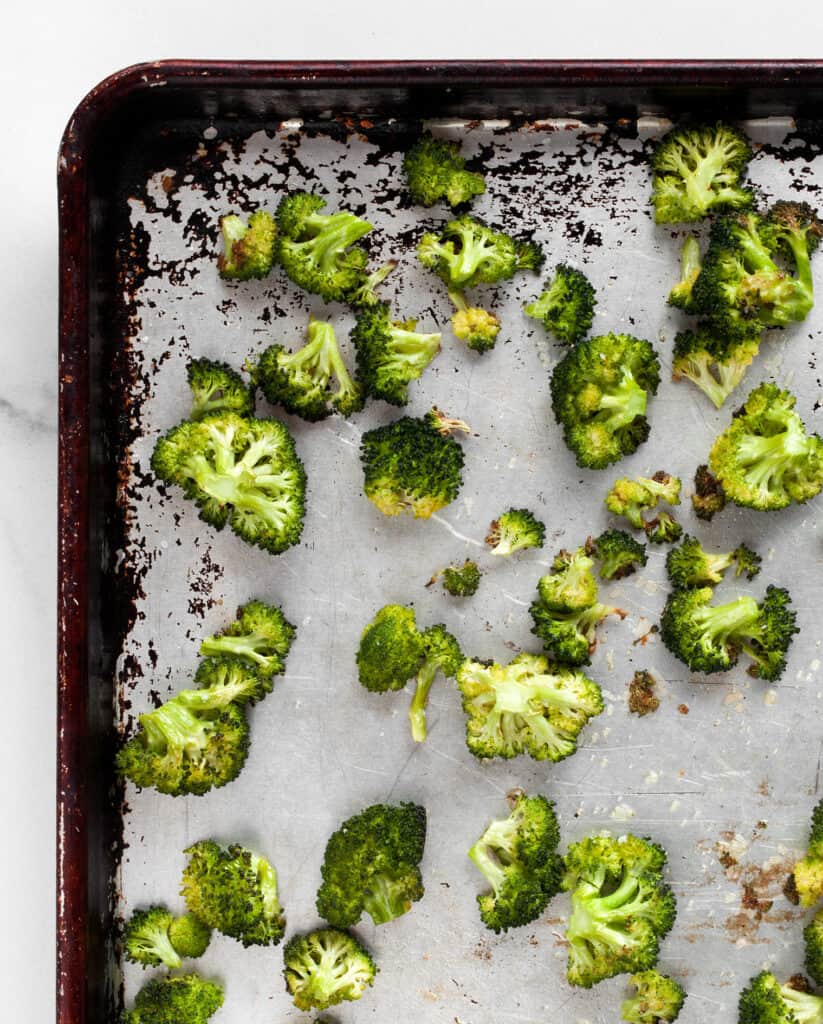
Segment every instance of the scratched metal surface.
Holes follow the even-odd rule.
[[[659,964],[682,981],[689,992],[683,1023],[732,1022],[740,984],[766,962],[786,976],[802,968],[801,916],[780,893],[793,858],[801,848],[818,783],[821,684],[816,582],[820,571],[819,503],[769,516],[729,509],[710,526],[698,526],[687,501],[679,513],[685,526],[719,551],[745,538],[764,554],[764,571],[753,584],[725,583],[720,593],[791,584],[801,627],[783,683],[773,687],[749,678],[742,667],[710,682],[695,681],[653,636],[638,644],[664,603],[663,550],[652,548],[646,570],[602,593],[629,611],[626,621],[608,621],[590,671],[604,688],[607,710],[583,732],[579,753],[556,766],[529,760],[481,764],[466,751],[458,693],[441,680],[431,696],[429,742],[414,746],[406,723],[409,694],[369,695],[357,685],[353,656],[362,626],[384,602],[414,602],[421,623],[446,622],[472,656],[508,660],[518,648],[533,649],[527,605],[551,554],[607,526],[602,497],[614,475],[667,469],[688,479],[731,412],[714,409],[692,385],[664,380],[651,408],[652,439],[611,472],[577,470],[549,410],[547,370],[558,353],[520,309],[538,290],[539,279],[525,274],[492,294],[505,328],[495,351],[477,358],[450,336],[445,288],[415,265],[414,241],[445,214],[407,207],[399,173],[401,155],[354,134],[344,141],[286,126],[229,145],[210,131],[188,167],[169,168],[133,193],[131,222],[146,244],[148,274],[134,298],[140,440],[134,445],[127,497],[132,525],[126,552],[144,594],[118,666],[124,728],[137,713],[189,683],[200,639],[227,623],[238,604],[254,596],[277,602],[299,629],[286,672],[267,701],[252,711],[253,748],[239,780],[202,798],[171,798],[127,787],[121,912],[155,900],[182,909],[177,893],[185,845],[205,837],[245,843],[269,857],[278,869],[290,933],[317,925],[314,902],[325,839],[340,820],[375,800],[416,800],[427,806],[426,896],[408,915],[386,927],[357,929],[381,966],[377,983],[360,1002],[340,1008],[337,1019],[478,1024],[545,1020],[597,1024],[614,1021],[628,986],[622,977],[581,992],[565,984],[562,929],[569,902],[561,894],[537,923],[497,938],[480,923],[474,899],[483,884],[464,853],[491,818],[505,814],[505,793],[515,785],[555,800],[566,844],[600,828],[649,834],[666,846],[680,912]],[[308,512],[302,544],[276,559],[203,525],[178,492],[162,498],[146,474],[155,438],[187,413],[185,366],[189,356],[211,356],[238,365],[274,340],[297,345],[309,313],[332,319],[346,352],[350,314],[300,293],[278,271],[261,283],[223,284],[214,270],[216,218],[242,201],[274,207],[282,187],[322,188],[336,205],[369,210],[373,261],[401,259],[385,290],[398,315],[444,331],[442,352],[412,391],[411,414],[437,404],[472,423],[460,498],[429,523],[382,518],[362,496],[357,442],[362,432],[397,415],[379,402],[349,422],[336,418],[312,426],[289,419],[309,475]],[[666,369],[679,320],[664,299],[676,275],[680,238],[650,221],[645,151],[660,126],[648,122],[621,137],[572,123],[512,129],[499,125],[449,129],[487,166],[488,191],[474,209],[514,232],[536,231],[551,264],[567,258],[585,269],[599,290],[595,331],[627,330],[656,342]],[[221,1024],[260,1024],[300,1018],[283,989],[281,949],[246,949],[217,935],[198,968],[226,982]],[[814,346],[823,318],[823,303],[806,324],[768,339],[746,385],[771,377],[794,388],[808,426],[821,430]],[[816,197],[823,166],[779,123],[748,126],[761,147],[750,172],[766,196]],[[492,564],[480,545],[489,521],[510,504],[530,506],[548,522],[545,550]],[[487,571],[477,597],[463,604],[423,585],[436,569],[471,554]],[[626,687],[635,668],[649,668],[660,678],[661,708],[642,721],[627,712]],[[127,998],[148,974],[126,966]]]

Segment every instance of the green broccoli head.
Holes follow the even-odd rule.
[[[520,270],[538,271],[544,259],[540,246],[530,241],[517,241],[508,235],[489,227],[474,217],[464,215],[447,223],[439,234],[425,233],[417,248],[418,257],[423,266],[436,272],[451,291],[460,291],[478,284],[494,284],[511,278]]]
[[[716,440],[710,452],[709,465],[728,499],[741,506],[761,510],[781,509],[795,502],[802,503],[818,494],[823,487],[823,440],[817,434],[806,434],[802,420],[794,409],[795,399],[791,392],[780,390],[774,383],[764,383],[751,392],[744,405],[734,416],[730,425]]]
[[[278,234],[276,248],[277,257],[288,277],[298,286],[309,292],[318,294],[327,301],[347,301],[367,280],[366,266],[368,258],[366,251],[353,245],[372,230],[372,225],[347,211],[326,215],[319,213],[327,204],[320,196],[298,191],[282,198],[277,211]]]
[[[674,506],[680,504],[681,481],[678,477],[674,477],[661,470],[651,478],[639,477],[634,480],[623,478],[616,480],[606,497],[605,503],[609,511],[616,515],[626,518],[631,525],[638,529],[644,528],[643,511],[656,508],[660,500]]]
[[[477,896],[481,918],[488,928],[497,932],[524,925],[536,920],[559,889],[562,870],[562,859],[556,852],[560,837],[559,828],[552,804],[541,795],[528,796],[520,790],[510,794],[511,812],[507,818],[492,822],[481,837],[469,850],[468,855],[490,885],[491,891]]]
[[[706,395],[716,408],[720,408],[731,393],[741,382],[748,368],[759,352],[760,342],[760,331],[726,339],[709,324],[699,324],[697,330],[678,333],[675,342],[672,376],[674,380],[689,379]]]
[[[815,916],[805,927],[803,931],[805,955],[805,964],[807,972],[813,980],[819,984],[823,983],[823,911],[819,911]]]
[[[449,566],[441,572],[443,589],[452,596],[459,597],[469,597],[474,595],[479,587],[482,575],[481,571],[474,560],[467,559],[462,566]]]
[[[281,406],[291,413],[311,422],[322,420],[335,411],[347,416],[362,409],[365,398],[362,386],[351,378],[341,354],[332,324],[312,319],[307,327],[307,343],[293,352],[278,344],[270,346],[263,352],[253,371],[254,380],[270,403]]]
[[[667,556],[666,565],[669,578],[675,587],[683,588],[715,585],[721,581],[727,569],[735,564],[737,577],[744,574],[751,580],[759,571],[761,558],[743,543],[734,551],[723,553],[707,553],[696,538],[686,535],[679,546],[671,550]]]
[[[220,985],[205,980],[198,975],[193,974],[155,978],[142,987],[135,998],[133,1009],[125,1013],[123,1020],[124,1024],[205,1024],[223,1004],[223,991]]]
[[[672,927],[676,912],[676,900],[661,876],[667,858],[663,849],[649,840],[627,835],[618,838],[607,836],[590,837],[571,845],[566,856],[562,888],[571,893],[572,907],[566,934],[569,947],[567,977],[571,984],[587,988],[617,974],[644,971],[653,968],[657,960],[660,941]]]
[[[427,733],[426,709],[429,693],[439,671],[448,677],[454,677],[463,661],[463,655],[458,642],[453,635],[446,630],[442,623],[429,628],[422,634],[423,648],[423,661],[417,675],[415,691],[410,707],[410,721],[412,738],[418,742],[426,741]]]
[[[787,984],[782,986],[771,972],[763,971],[749,981],[749,985],[741,992],[739,1003],[739,1024],[821,1024],[823,1020],[823,998]]]
[[[414,144],[404,156],[403,167],[411,197],[414,202],[427,207],[434,205],[438,200],[443,199],[452,207],[468,202],[485,192],[485,181],[482,174],[467,171],[457,143],[441,139],[437,139],[426,133]]]
[[[284,673],[286,660],[297,630],[285,617],[280,608],[258,600],[252,600],[238,608],[236,619],[220,632],[204,640],[200,647],[200,654],[208,658],[237,659],[245,663],[258,674],[269,692],[271,688],[271,677]]]
[[[478,758],[512,758],[524,752],[536,760],[560,761],[575,752],[579,734],[590,719],[602,712],[604,706],[600,687],[581,672],[553,666],[544,657],[522,653],[507,665],[466,660],[456,674],[466,718],[466,740],[469,750]]]
[[[323,879],[316,900],[318,914],[336,927],[348,927],[357,923],[365,910],[376,925],[386,923],[406,913],[425,893],[419,865],[423,855],[426,837],[426,812],[424,807],[411,803],[371,805],[344,822],[328,839],[321,871]]]
[[[585,337],[592,325],[596,301],[595,289],[581,271],[561,262],[556,267],[554,276],[538,299],[525,306],[525,314],[542,322],[546,330],[559,341],[567,345],[574,345]]]
[[[532,633],[540,639],[545,650],[559,663],[570,666],[580,666],[588,664],[597,644],[596,628],[608,615],[617,615],[623,619],[626,613],[617,607],[606,605],[598,601],[586,607],[572,611],[560,611],[548,607],[539,597],[529,608],[533,622]]]
[[[218,258],[218,269],[221,277],[225,279],[247,280],[266,277],[272,269],[275,259],[277,228],[274,218],[266,211],[257,211],[250,216],[247,226],[239,215],[232,214],[221,217],[220,222],[224,251]]]
[[[688,313],[696,313],[693,295],[694,286],[702,268],[702,258],[699,244],[696,238],[690,235],[684,242],[681,251],[681,278],[673,287],[669,294],[668,303]]]
[[[596,602],[598,590],[596,581],[591,571],[594,562],[582,546],[573,552],[561,551],[554,561],[551,574],[544,575],[538,582],[538,592],[542,603],[548,610],[560,612],[576,612],[590,607]]]
[[[192,913],[188,913],[174,919],[169,927],[169,937],[176,951],[184,958],[199,958],[204,954],[210,943],[211,937],[211,928]]]
[[[461,447],[449,434],[451,421],[428,413],[424,418],[403,417],[393,422],[364,433],[361,444],[361,459],[365,475],[364,490],[367,498],[385,515],[411,514],[418,518],[428,518],[455,499],[461,485],[464,457]]]
[[[797,629],[789,595],[785,589],[769,586],[763,601],[759,605],[751,596],[742,596],[724,605],[711,605],[713,590],[709,587],[676,590],[669,596],[661,621],[661,637],[667,648],[693,671],[711,673],[727,670],[735,665],[741,652],[745,652],[753,661],[749,674],[771,681],[779,679],[785,669],[787,652]]]
[[[389,306],[384,302],[358,309],[356,323],[351,335],[356,351],[358,378],[369,395],[400,407],[408,402],[408,383],[419,378],[440,349],[441,333],[424,334],[415,331],[415,321],[401,323],[392,320]]]
[[[184,421],[157,440],[151,460],[152,471],[163,483],[180,486],[185,496],[198,506],[200,518],[220,531],[226,524],[245,542],[276,554],[299,542],[303,525],[306,476],[292,437],[285,425],[274,419],[251,419],[226,411],[211,414],[198,421]]]
[[[562,426],[566,443],[582,468],[601,469],[636,450],[648,438],[649,428],[646,413],[648,395],[656,393],[659,382],[659,360],[650,343],[627,335],[610,334],[587,339],[572,347],[554,369],[551,380],[552,405],[557,422]]]
[[[491,312],[479,307],[469,307],[461,293],[451,291],[450,296],[457,308],[451,319],[452,330],[456,338],[466,343],[469,349],[481,353],[488,351],[494,347],[501,327],[498,317]]]
[[[323,928],[307,934],[292,937],[284,948],[284,976],[287,988],[297,1008],[304,1011],[315,1009],[324,1010],[341,1002],[359,1000],[374,980],[377,968],[370,954],[352,935],[336,928]]]
[[[519,550],[530,548],[542,548],[545,537],[545,524],[536,518],[530,510],[510,508],[491,523],[485,541],[491,548],[491,555],[508,556]]]
[[[667,512],[661,511],[652,519],[644,522],[643,528],[649,541],[660,544],[669,543],[674,543],[682,537],[683,530],[681,525]]]
[[[368,275],[362,284],[351,293],[348,299],[349,305],[355,308],[371,306],[377,304],[380,300],[376,289],[397,266],[399,261],[390,260],[382,266]]]
[[[203,358],[189,361],[187,368],[188,381],[192,396],[192,409],[190,415],[191,420],[199,420],[205,415],[226,410],[245,416],[253,415],[253,398],[251,390],[238,373],[225,363]]]
[[[624,531],[610,528],[595,539],[588,538],[586,549],[591,556],[599,562],[599,573],[602,579],[608,580],[621,579],[634,573],[638,566],[645,566],[647,562],[646,547]]]
[[[823,799],[813,808],[808,844],[807,855],[794,866],[793,883],[800,905],[804,907],[813,907],[823,896]]]
[[[175,917],[163,906],[153,906],[145,909],[135,911],[124,927],[123,934],[123,950],[126,960],[145,966],[158,966],[163,965],[171,969],[179,968],[181,964],[181,955],[172,943],[169,932]]]
[[[408,681],[418,670],[424,655],[423,635],[417,630],[414,609],[399,605],[387,605],[379,610],[372,621],[363,631],[357,655],[359,682],[368,690],[375,692],[385,692],[403,689]]]
[[[656,223],[663,224],[697,222],[716,210],[743,209],[750,207],[753,201],[753,191],[740,184],[753,153],[748,140],[740,130],[719,122],[714,125],[702,125],[690,128],[676,127],[659,141],[652,156],[653,185],[652,198]]]
[[[679,1015],[685,1000],[685,991],[676,981],[653,970],[646,970],[632,975],[630,981],[636,991],[636,996],[623,1002],[621,1009],[622,1019],[630,1024],[667,1024],[676,1020]]]
[[[282,940],[285,928],[284,912],[278,897],[277,876],[274,867],[262,857],[237,844],[224,847],[213,841],[207,840],[196,843],[185,850],[189,857],[182,879],[181,892],[190,911],[208,926],[239,941],[246,947],[253,945],[276,945]]]
[[[723,490],[719,482],[709,470],[708,465],[699,465],[696,471],[694,483],[695,489],[691,499],[694,512],[699,519],[709,521],[725,506],[726,500]]]

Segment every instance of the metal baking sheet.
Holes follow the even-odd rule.
[[[565,983],[564,894],[532,925],[496,937],[479,920],[474,898],[484,884],[464,853],[517,785],[555,800],[565,844],[602,829],[649,834],[666,847],[680,911],[659,963],[689,991],[683,1023],[733,1022],[741,984],[765,963],[787,976],[802,968],[802,915],[780,893],[818,796],[820,755],[819,502],[768,516],[729,508],[709,526],[695,521],[687,497],[678,514],[685,527],[718,551],[746,540],[764,555],[763,573],[752,583],[724,583],[719,594],[762,593],[768,583],[791,586],[801,627],[783,681],[775,687],[749,678],[742,667],[709,681],[692,678],[649,631],[663,607],[665,549],[651,545],[645,570],[601,592],[629,615],[605,622],[590,673],[603,687],[607,710],[582,733],[579,753],[557,765],[529,760],[480,763],[467,751],[458,691],[441,679],[431,694],[429,741],[414,745],[406,721],[410,694],[370,695],[358,685],[353,657],[362,627],[387,602],[413,603],[421,624],[444,621],[471,656],[508,660],[520,649],[535,650],[528,611],[536,583],[558,548],[578,545],[610,523],[602,499],[615,476],[667,470],[683,477],[687,496],[693,471],[747,389],[768,377],[793,388],[808,428],[821,429],[816,349],[823,304],[801,326],[769,335],[742,389],[718,412],[692,385],[669,380],[673,336],[684,322],[664,301],[677,275],[681,232],[653,225],[649,204],[648,146],[667,125],[652,119],[620,126],[563,121],[438,123],[436,132],[459,139],[487,171],[488,189],[473,212],[514,233],[536,232],[551,265],[568,259],[590,275],[599,297],[593,332],[626,331],[655,342],[663,363],[661,390],[650,406],[651,438],[634,456],[602,473],[578,470],[550,413],[547,373],[561,352],[521,310],[543,280],[528,274],[475,296],[494,305],[504,325],[495,351],[478,358],[450,335],[445,287],[418,266],[413,249],[421,232],[445,219],[444,211],[409,207],[400,174],[404,128],[394,125],[394,143],[359,126],[280,124],[237,140],[208,129],[190,158],[156,173],[130,196],[130,221],[146,268],[132,300],[140,436],[130,452],[124,487],[131,534],[121,557],[141,582],[135,622],[117,662],[118,728],[128,731],[139,713],[190,683],[200,639],[228,623],[237,605],[254,596],[276,602],[299,628],[284,678],[251,714],[253,747],[240,779],[205,796],[175,799],[126,787],[119,912],[157,900],[178,909],[184,846],[203,838],[242,842],[269,857],[278,870],[289,933],[316,926],[315,896],[325,839],[342,819],[375,800],[416,800],[429,810],[424,899],[405,917],[377,929],[366,918],[357,930],[381,967],[373,990],[334,1014],[339,1021],[606,1023],[618,1019],[626,978],[578,991]],[[312,425],[287,417],[308,472],[308,510],[302,544],[275,558],[205,526],[177,490],[162,497],[149,472],[154,440],[187,413],[186,361],[200,355],[240,365],[273,342],[299,345],[309,314],[332,320],[347,356],[351,313],[301,293],[278,270],[263,282],[225,283],[215,273],[217,219],[226,210],[273,209],[285,188],[317,189],[375,223],[368,242],[374,266],[391,257],[401,263],[384,288],[398,316],[418,318],[421,330],[443,329],[443,350],[411,391],[410,414],[438,405],[470,423],[464,484],[458,499],[429,522],[384,518],[363,498],[358,446],[362,432],[399,414],[378,401],[357,416]],[[197,969],[226,983],[220,1022],[255,1024],[301,1019],[283,988],[281,948],[247,949],[217,934]],[[823,165],[784,118],[747,124],[758,149],[750,174],[764,196],[818,200]],[[548,525],[546,548],[495,562],[481,544],[489,521],[510,505],[531,507]],[[471,555],[487,572],[476,597],[462,603],[424,585],[437,569]],[[661,709],[642,721],[626,710],[626,686],[636,668],[650,668],[660,681]],[[151,973],[125,965],[126,1000]]]

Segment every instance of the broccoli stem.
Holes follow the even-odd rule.
[[[468,853],[469,857],[488,882],[495,894],[499,893],[504,883],[506,875],[504,868],[500,861],[486,841],[487,837],[485,834],[482,839],[472,846]]]
[[[802,429],[793,422],[789,422],[785,431],[771,436],[745,435],[740,441],[738,448],[739,463],[746,469],[746,479],[758,488],[782,487],[782,478],[793,460],[804,456],[808,450],[808,441]]]
[[[201,750],[206,744],[206,727],[202,721],[180,702],[171,699],[150,713],[140,716],[140,723],[145,733],[148,749],[161,753],[170,748],[181,749],[190,754]]]
[[[127,943],[128,951],[133,957],[138,953],[146,954],[152,958],[159,958],[163,965],[171,969],[180,967],[182,960],[172,944],[166,927],[155,927],[149,930],[144,930],[140,933],[129,937]]]
[[[307,217],[305,221],[305,228],[318,233],[307,242],[299,243],[310,248],[321,269],[325,272],[333,270],[341,252],[371,230],[371,226],[350,212],[342,211],[331,215],[314,214]]]
[[[750,635],[752,629],[759,621],[760,611],[757,602],[750,596],[746,595],[724,605],[718,606],[705,606],[695,611],[694,616],[695,623],[710,643],[718,639],[724,642],[731,635]]]
[[[407,912],[410,906],[410,902],[400,887],[388,876],[381,874],[376,874],[370,881],[370,888],[364,899],[363,904],[365,910],[372,918],[375,925],[389,922]]]
[[[266,639],[258,634],[238,635],[223,634],[210,637],[201,643],[201,654],[208,656],[235,655],[248,658],[260,664],[265,664],[267,659],[257,651],[257,644],[266,643]]]
[[[416,688],[409,712],[412,738],[417,742],[423,742],[427,737],[427,728],[426,709],[430,691],[438,672],[439,664],[435,661],[430,659],[423,664],[417,675]]]

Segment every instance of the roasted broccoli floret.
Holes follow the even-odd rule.
[[[261,679],[266,692],[271,692],[272,676],[283,674],[290,647],[296,634],[296,629],[285,617],[280,608],[257,600],[251,600],[238,609],[236,619],[220,632],[204,640],[200,647],[200,654],[207,658],[239,659],[255,671]]]
[[[562,889],[571,893],[572,907],[566,935],[569,947],[567,977],[571,984],[587,988],[613,975],[652,969],[657,960],[660,941],[672,927],[676,912],[676,902],[673,894],[661,877],[667,856],[662,848],[649,840],[627,835],[621,837],[595,836],[571,845],[566,855]]]
[[[377,968],[370,954],[353,936],[336,928],[323,928],[307,934],[292,937],[284,948],[284,974],[287,990],[292,996],[295,1005],[299,1010],[324,1009],[342,1002],[359,1000],[367,988],[373,984]]]
[[[226,410],[245,416],[253,416],[253,398],[251,390],[238,373],[225,363],[202,358],[189,361],[187,371],[189,385],[192,395],[192,408],[189,419],[198,420],[205,415]]]
[[[133,1008],[124,1014],[123,1024],[205,1024],[223,1004],[223,991],[220,985],[205,980],[195,973],[181,976],[169,976],[153,979],[143,986],[136,996]]]
[[[643,511],[656,508],[660,501],[673,505],[680,505],[681,480],[661,470],[654,474],[652,478],[640,477],[635,479],[623,478],[616,480],[606,497],[605,503],[609,511],[627,519],[631,525],[638,529],[644,528]]]
[[[366,266],[368,258],[366,251],[353,245],[372,230],[372,225],[347,211],[326,215],[319,213],[327,204],[320,196],[298,191],[287,196],[280,202],[277,212],[278,234],[276,248],[277,257],[288,277],[298,286],[309,292],[318,294],[327,301],[347,301],[367,279]]]
[[[322,882],[317,894],[316,904],[319,915],[335,926],[350,927],[357,923],[365,910],[376,925],[386,923],[406,913],[425,893],[419,865],[423,855],[426,837],[426,812],[424,807],[411,803],[392,804],[380,803],[369,807],[343,822],[328,840],[321,871]]]
[[[761,510],[781,509],[795,502],[802,503],[818,494],[823,486],[823,440],[816,434],[807,434],[801,419],[795,410],[795,398],[790,392],[781,390],[773,383],[764,383],[751,392],[743,407],[735,414],[729,427],[716,439],[709,456],[709,464],[728,499],[741,506]]]
[[[679,332],[675,339],[674,358],[672,366],[672,376],[674,380],[689,379],[706,395],[716,408],[720,408],[726,399],[742,380],[748,368],[758,353],[760,344],[760,334],[756,333],[728,339],[707,324],[701,324],[696,331]]]
[[[359,681],[368,691],[383,692],[403,689],[408,681],[418,671],[424,652],[422,634],[417,630],[414,611],[410,608],[397,604],[385,606],[378,611],[373,620],[363,631],[357,655]]]
[[[648,438],[649,426],[646,414],[648,395],[656,393],[659,382],[659,360],[650,343],[627,335],[610,334],[587,339],[572,347],[554,369],[551,380],[552,405],[556,419],[563,428],[565,440],[581,467],[601,469],[636,450]]]
[[[556,266],[554,278],[546,284],[546,288],[539,298],[525,307],[525,314],[542,322],[546,330],[562,343],[572,345],[584,338],[591,328],[596,304],[595,290],[584,273],[562,262]]]
[[[694,285],[702,268],[702,259],[698,241],[694,236],[690,236],[684,241],[681,251],[681,278],[673,287],[669,294],[668,300],[670,304],[689,313],[695,312],[693,298]]]
[[[172,919],[168,932],[172,945],[182,958],[198,958],[204,954],[210,943],[211,937],[211,928],[194,914],[188,913]]]
[[[748,579],[752,579],[759,573],[761,558],[743,543],[731,552],[714,554],[705,551],[699,541],[694,537],[686,535],[679,546],[671,549],[667,557],[666,566],[669,579],[675,587],[684,588],[717,584],[721,581],[727,569],[735,564],[736,568],[735,575],[739,576],[745,573]]]
[[[520,270],[538,271],[544,259],[541,247],[533,241],[518,241],[506,234],[489,227],[472,216],[465,215],[447,223],[439,234],[425,233],[417,248],[418,257],[423,266],[436,272],[451,290],[460,291],[478,284],[493,284],[511,278]]]
[[[285,425],[274,419],[250,419],[231,412],[210,414],[199,421],[184,421],[158,440],[150,461],[156,476],[165,483],[180,486],[186,497],[195,502],[201,518],[219,531],[227,524],[244,541],[276,554],[297,543],[302,533],[306,476],[292,437]]]
[[[403,417],[393,422],[366,432],[361,441],[361,459],[364,470],[364,491],[368,499],[385,515],[411,514],[417,518],[427,518],[454,500],[461,486],[464,457],[461,447],[449,434],[452,430],[466,427],[459,421],[450,421],[439,414],[430,413],[422,418]]]
[[[440,623],[424,631],[422,635],[424,653],[423,662],[417,674],[415,691],[409,710],[412,738],[418,742],[426,741],[427,733],[426,708],[430,691],[439,671],[447,677],[454,677],[463,661],[463,654],[455,637]]]
[[[644,522],[643,527],[647,537],[651,542],[660,544],[676,542],[682,536],[683,530],[681,525],[667,512],[661,511],[652,519]]]
[[[694,512],[699,519],[709,521],[725,506],[726,502],[722,487],[709,470],[708,465],[699,465],[695,473],[695,490],[691,499]]]
[[[447,593],[456,597],[470,597],[476,593],[481,580],[482,574],[475,561],[468,559],[460,566],[449,566],[442,571],[442,584]]]
[[[146,909],[135,911],[125,926],[123,932],[123,951],[127,960],[147,966],[158,966],[163,965],[171,969],[175,969],[181,966],[181,956],[171,940],[169,933],[174,917],[165,906],[153,906]]]
[[[433,137],[425,133],[404,156],[403,167],[412,201],[429,208],[442,198],[452,207],[468,202],[485,192],[485,181],[483,175],[465,170],[465,160],[460,154],[460,148],[458,143]]]
[[[528,796],[521,791],[514,791],[509,796],[511,811],[507,818],[493,821],[468,852],[469,857],[490,885],[491,891],[477,896],[481,919],[487,927],[498,933],[536,920],[559,889],[564,862],[556,851],[560,838],[559,828],[552,804],[543,795]]]
[[[464,341],[471,350],[482,353],[494,347],[501,327],[498,317],[491,312],[479,307],[470,306],[462,292],[451,290],[449,295],[456,309],[451,319],[452,331],[459,340]]]
[[[749,986],[740,994],[738,1024],[823,1024],[823,998],[789,984],[781,985],[771,972],[763,971],[750,980]]]
[[[257,211],[250,216],[247,226],[239,215],[232,214],[220,217],[220,225],[225,252],[217,258],[220,277],[226,279],[246,280],[266,277],[271,271],[275,258],[277,228],[274,218],[266,211]]]
[[[823,799],[813,809],[806,856],[796,863],[793,872],[793,883],[800,905],[804,907],[813,907],[823,896]]]
[[[647,970],[632,975],[630,981],[636,990],[636,995],[622,1003],[621,1011],[622,1019],[630,1024],[669,1024],[678,1018],[685,999],[685,991],[676,981],[653,970]]]
[[[820,239],[821,227],[813,210],[807,204],[779,203],[766,215],[748,213],[720,218],[713,226],[708,249],[693,291],[694,309],[709,319],[727,337],[738,335],[750,336],[754,331],[767,327],[780,327],[805,319],[814,304],[813,283],[810,258]],[[795,277],[785,267],[787,262],[794,265]]]
[[[419,378],[440,349],[440,332],[426,334],[415,331],[415,321],[397,322],[392,320],[388,303],[379,303],[358,309],[356,324],[351,335],[356,351],[358,378],[367,393],[373,397],[400,406],[408,402],[408,383]]]
[[[659,141],[652,156],[653,184],[652,200],[656,224],[697,222],[716,209],[745,209],[753,204],[753,191],[740,184],[752,155],[751,147],[745,135],[733,126],[718,123],[690,128],[676,127]]]
[[[607,580],[621,579],[634,573],[638,566],[645,566],[647,562],[646,547],[625,532],[617,529],[609,529],[595,539],[589,538],[586,545],[587,553],[599,562],[599,573],[601,578]]]
[[[641,717],[654,712],[659,708],[660,702],[655,692],[656,686],[656,681],[653,675],[646,670],[637,670],[634,674],[629,686],[628,707],[631,712]]]
[[[725,671],[734,666],[742,650],[755,662],[748,670],[751,675],[772,681],[779,679],[785,669],[787,652],[797,629],[789,595],[785,589],[769,586],[763,601],[759,604],[751,596],[742,596],[724,605],[710,605],[714,590],[710,587],[675,590],[668,599],[661,621],[661,638],[670,651],[694,671],[706,673]]]
[[[238,844],[223,847],[213,841],[205,840],[196,843],[186,849],[189,859],[182,878],[181,892],[190,911],[212,928],[239,941],[246,947],[253,945],[276,945],[282,940],[285,929],[285,917],[278,895],[276,870],[268,861]]]
[[[342,357],[332,324],[311,319],[307,329],[307,343],[295,351],[290,351],[278,344],[270,346],[263,352],[252,372],[255,381],[271,404],[280,405],[289,412],[311,422],[322,420],[334,410],[346,416],[363,409],[364,395],[362,385],[351,378]]]
[[[586,549],[581,547],[572,552],[562,551],[554,558],[552,572],[541,577],[538,583],[538,590],[541,601],[549,610],[563,612],[575,612],[590,607],[596,602],[598,590],[596,581],[591,571],[595,561],[586,553]]]
[[[470,660],[464,662],[456,676],[467,718],[466,740],[469,750],[478,758],[511,758],[525,752],[536,760],[562,760],[575,752],[579,733],[590,719],[600,713],[604,707],[600,687],[581,672],[553,666],[543,656],[521,653],[506,666]]]
[[[530,510],[510,508],[491,523],[485,541],[491,548],[491,555],[508,556],[522,549],[542,547],[545,539],[545,524],[536,518]]]
[[[819,911],[815,916],[804,928],[805,967],[808,973],[817,984],[823,984],[823,911]]]
[[[399,261],[389,260],[388,262],[368,275],[363,283],[351,293],[348,299],[349,305],[355,308],[376,305],[380,300],[376,289],[397,266]]]

